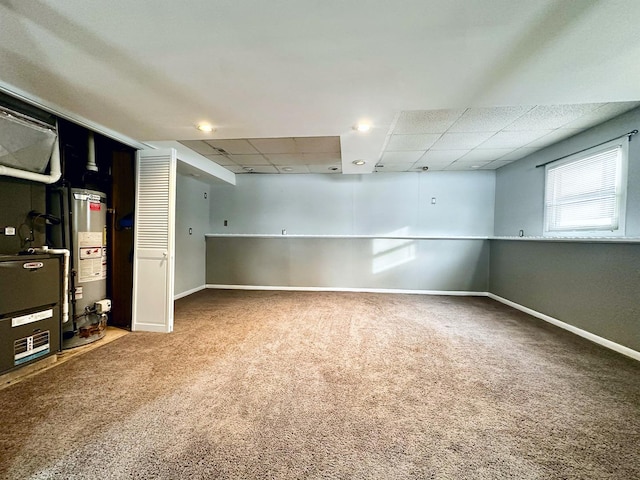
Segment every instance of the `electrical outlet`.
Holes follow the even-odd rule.
[[[224,226],[227,227],[228,225],[228,220],[224,220]]]
[[[193,230],[192,230],[191,226],[188,231],[189,231],[189,235],[192,235]]]
[[[207,192],[204,192],[204,199],[207,199]]]
[[[436,203],[436,197],[432,197],[431,200],[431,204],[435,205]]]

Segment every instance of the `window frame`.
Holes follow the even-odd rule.
[[[543,215],[543,237],[574,237],[578,238],[593,237],[625,237],[628,173],[628,150],[629,138],[625,136],[569,156],[558,161],[545,165],[544,174]],[[614,231],[609,228],[595,228],[588,226],[563,230],[549,230],[549,211],[547,197],[549,186],[549,171],[565,165],[583,160],[594,155],[620,146],[619,164],[616,173],[616,191],[618,215],[618,226]]]

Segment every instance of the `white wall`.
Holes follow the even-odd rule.
[[[175,261],[175,281],[174,290],[176,296],[201,287],[205,284],[205,234],[209,232],[210,202],[209,198],[211,186],[188,175],[178,173],[177,177],[176,208],[176,229],[175,240],[176,244]],[[192,234],[189,234],[189,228],[192,228]]]
[[[444,172],[355,175],[271,175],[249,174],[237,175],[237,186],[217,185],[212,188],[211,233],[236,234],[280,234],[283,228],[290,234],[329,235],[387,235],[395,233],[409,235],[470,235],[487,236],[493,234],[495,171],[473,171],[469,172]],[[436,197],[436,205],[431,204],[431,197]],[[224,220],[228,220],[228,227],[224,227]]]

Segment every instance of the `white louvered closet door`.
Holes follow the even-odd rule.
[[[138,151],[137,157],[135,222],[134,227],[134,274],[132,331],[169,332],[173,331],[174,259],[176,170],[177,164],[175,149]]]

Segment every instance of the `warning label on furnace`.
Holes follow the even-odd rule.
[[[78,250],[79,254],[78,277],[78,282],[87,282],[101,280],[106,278],[106,249],[102,245],[102,232],[78,232]]]

